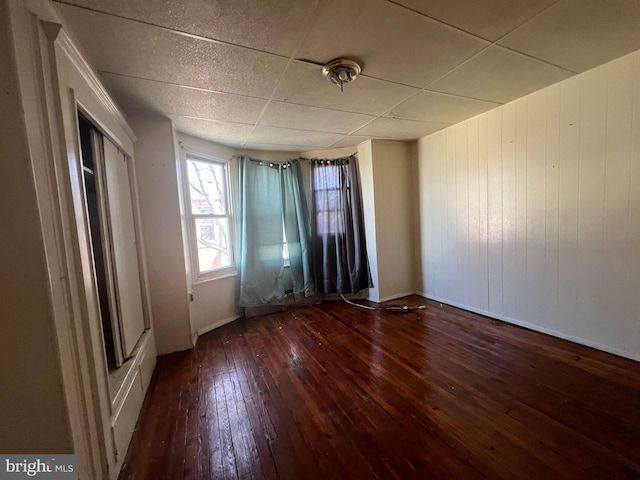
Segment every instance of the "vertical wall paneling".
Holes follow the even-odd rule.
[[[629,216],[620,213],[629,211],[630,176],[631,172],[632,104],[629,100],[633,94],[633,64],[629,63],[613,63],[607,72],[607,113],[606,122],[607,128],[605,162],[604,236],[603,253],[603,304],[608,306],[607,325],[602,330],[603,341],[618,348],[623,348],[624,340],[624,327],[626,311],[626,290],[619,287],[618,280],[626,276],[626,252],[629,246]]]
[[[567,335],[577,336],[577,275],[578,257],[577,253],[578,239],[578,194],[580,125],[579,121],[580,105],[579,78],[573,78],[560,84],[560,92],[559,179],[558,209],[559,213],[558,278],[559,283],[558,292],[560,301],[558,311],[558,331]]]
[[[515,102],[516,110],[516,232],[516,273],[514,281],[516,292],[516,318],[526,320],[527,316],[526,306],[527,302],[526,277],[527,251],[527,143],[528,99],[526,97]]]
[[[488,263],[488,166],[487,125],[487,115],[478,117],[478,181],[479,189],[478,193],[479,203],[480,228],[479,263],[481,269],[478,285],[480,300],[481,309],[489,311],[489,286]]]
[[[420,168],[421,216],[422,247],[424,295],[443,301],[640,360],[640,303],[637,298],[640,287],[640,50],[420,140],[416,151]]]
[[[453,128],[446,130],[445,135],[446,141],[445,146],[446,168],[447,201],[446,232],[447,237],[446,249],[447,281],[445,285],[445,290],[447,297],[459,299],[459,293],[457,289],[458,254],[457,233],[457,203],[456,180],[455,144],[456,130]]]
[[[448,135],[444,132],[436,137],[439,163],[438,164],[438,180],[440,188],[441,200],[439,215],[439,224],[438,233],[432,231],[432,234],[438,234],[440,241],[440,256],[437,261],[440,266],[438,273],[441,275],[438,283],[438,291],[443,297],[450,294],[447,290],[449,282],[450,262],[448,261],[449,245],[449,240],[448,223],[449,215],[448,204],[449,198],[447,194],[448,190],[447,176],[448,160],[446,152]]]
[[[602,279],[604,219],[604,197],[606,145],[607,93],[607,73],[605,69],[595,69],[591,75],[585,75],[580,81],[580,133],[579,172],[578,237],[578,326],[578,336],[588,338],[600,338],[603,310]]]
[[[556,85],[546,90],[546,110],[547,114],[546,127],[546,150],[545,195],[546,202],[545,209],[546,230],[545,235],[545,265],[544,288],[545,327],[551,330],[558,330],[558,294],[559,290],[558,279],[558,263],[559,257],[558,253],[559,205],[559,165],[560,99],[560,87]]]
[[[526,264],[526,318],[528,322],[544,325],[544,307],[545,241],[545,210],[546,204],[545,193],[546,139],[546,107],[545,96],[546,90],[532,94],[528,99],[527,106],[528,115],[527,122],[527,156],[526,189],[527,235]]]
[[[489,307],[491,311],[501,314],[503,313],[502,248],[502,180],[501,143],[501,127],[502,109],[495,109],[487,115],[488,178],[487,182],[488,194],[488,271],[489,293]]]
[[[467,290],[468,300],[470,304],[478,304],[481,300],[480,290],[477,287],[480,280],[480,216],[479,201],[478,138],[478,123],[477,119],[473,119],[468,122],[467,137],[468,173],[467,177],[468,185],[468,241],[469,255],[468,282],[466,286]]]
[[[472,287],[470,283],[469,252],[469,192],[468,169],[468,154],[467,145],[468,135],[466,122],[457,126],[455,130],[456,134],[455,154],[456,162],[456,219],[457,229],[456,233],[457,241],[457,275],[456,288],[460,301],[466,303],[470,303],[470,291]]]
[[[501,138],[502,160],[502,234],[503,243],[502,254],[503,259],[502,266],[503,288],[502,297],[503,307],[503,314],[510,317],[515,317],[517,313],[517,305],[516,242],[516,165],[515,161],[516,145],[516,124],[515,119],[516,111],[515,104],[509,104],[502,111],[502,134]]]

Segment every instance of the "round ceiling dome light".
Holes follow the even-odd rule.
[[[342,58],[333,60],[325,65],[322,70],[323,75],[332,83],[340,86],[342,92],[344,84],[354,80],[361,72],[361,68],[359,64],[353,60]]]

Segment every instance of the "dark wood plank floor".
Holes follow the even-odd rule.
[[[521,479],[640,478],[640,363],[618,357],[413,296],[402,301],[428,305],[428,309],[401,315],[363,310],[341,303],[331,303],[235,322],[200,337],[195,350],[160,357],[120,479],[309,479],[516,478]]]

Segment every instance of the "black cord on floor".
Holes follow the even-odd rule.
[[[409,305],[399,305],[395,304],[386,306],[376,307],[370,306],[368,305],[358,304],[347,299],[342,293],[338,292],[344,301],[349,304],[357,307],[375,311],[386,311],[390,313],[399,314],[405,314],[415,310],[422,310],[427,308],[426,305],[411,306]]]

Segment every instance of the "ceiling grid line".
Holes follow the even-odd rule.
[[[523,96],[640,48],[640,3],[635,0],[427,0],[320,0],[313,2],[278,0],[257,3],[253,0],[140,0],[136,2],[113,2],[109,0],[53,0],[66,25],[125,114],[150,113],[170,117],[178,131],[223,144],[248,148],[270,144],[313,149],[355,145],[366,138],[413,140]],[[351,57],[363,66],[363,74],[342,93],[321,76],[322,65],[337,57]]]
[[[266,110],[270,104],[279,86],[283,80],[289,67],[294,60],[301,46],[308,34],[308,33],[316,20],[315,16],[322,1],[323,0],[318,0],[308,19],[306,27],[295,49],[292,53],[281,75],[273,89],[268,100],[258,117],[251,132],[247,136],[243,145],[244,147],[247,141],[252,135],[259,124]]]

